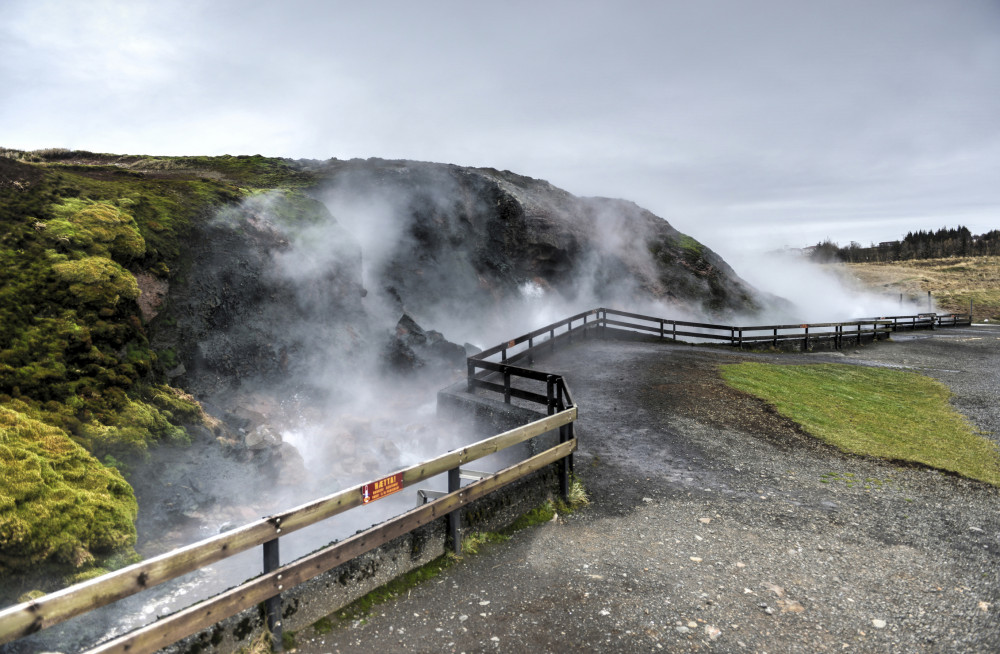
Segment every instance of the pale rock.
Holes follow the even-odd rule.
[[[776,602],[781,609],[781,613],[801,613],[805,611],[805,609],[800,603],[795,600],[787,599],[783,599]]]

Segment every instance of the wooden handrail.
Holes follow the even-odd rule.
[[[362,490],[364,483],[303,505],[102,576],[0,611],[0,644],[29,635],[91,610],[129,596],[267,542],[275,538],[324,520],[363,503]],[[577,407],[570,407],[563,411],[399,471],[402,476],[402,486],[406,487],[560,427],[574,421],[577,415]]]
[[[159,650],[189,635],[258,604],[288,588],[301,584],[331,569],[381,545],[444,516],[498,489],[569,455],[576,449],[577,443],[575,439],[561,444],[485,478],[394,518],[259,577],[238,587],[90,650],[86,654],[143,654]]]

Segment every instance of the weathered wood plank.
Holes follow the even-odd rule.
[[[287,588],[291,588],[451,512],[504,486],[569,455],[576,449],[576,439],[557,446],[447,495],[262,576],[213,598],[167,617],[124,636],[89,650],[86,654],[139,654],[154,652],[269,598]]]
[[[364,483],[354,487],[227,532],[82,583],[0,611],[0,644],[26,636],[80,614],[118,600],[264,543],[276,537],[310,525],[362,504],[361,490]],[[398,472],[403,473],[403,487],[414,484],[569,423],[576,419],[577,411],[574,407],[564,411],[478,442]]]

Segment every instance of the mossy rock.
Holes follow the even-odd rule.
[[[134,522],[137,512],[137,503],[130,486],[115,469],[106,467],[71,440],[65,432],[6,407],[0,406],[0,512],[0,576],[28,570],[37,565],[49,563],[81,568],[90,564],[99,556],[133,546],[136,536]]]
[[[102,256],[90,256],[82,259],[53,264],[52,268],[59,280],[69,285],[69,290],[79,302],[104,307],[115,307],[122,299],[135,300],[139,297],[139,288],[135,277],[116,262]]]
[[[51,207],[55,218],[45,223],[36,223],[47,239],[59,249],[76,250],[94,256],[105,256],[126,263],[142,256],[146,250],[146,244],[132,215],[111,203],[92,201],[71,197]],[[127,207],[136,203],[128,198],[122,198],[118,203]]]

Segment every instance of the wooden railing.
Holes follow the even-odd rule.
[[[442,517],[448,517],[455,548],[459,508],[550,464],[567,459],[577,447],[573,432],[565,428],[576,420],[577,407],[563,403],[562,408],[541,419],[375,480],[337,493],[111,573],[0,611],[0,644],[15,640],[255,547],[264,547],[265,574],[237,587],[93,649],[89,652],[153,652],[252,606],[270,600],[269,625],[280,644],[280,607],[272,601],[287,590],[404,534]],[[449,476],[449,493],[377,526],[283,566],[277,566],[278,538],[364,504],[380,482],[401,489],[446,472]],[[492,475],[458,488],[458,467],[556,429],[567,436],[559,444]]]
[[[609,327],[655,335],[662,339],[704,341],[739,347],[755,347],[769,344],[776,348],[783,343],[800,344],[805,350],[820,342],[830,342],[835,348],[888,337],[893,332],[903,329],[931,329],[937,327],[971,325],[970,314],[924,314],[867,318],[852,321],[798,324],[747,325],[737,326],[676,320],[611,309],[602,307],[578,314],[503,343],[468,358],[469,391],[479,387],[504,393],[506,402],[512,397],[522,397],[523,393],[510,387],[509,378],[523,376],[512,364],[523,359],[530,361],[539,348],[552,348],[559,339],[571,340],[575,337],[587,337],[595,332],[603,336]],[[503,380],[503,388],[495,381],[489,381],[494,377]],[[498,354],[501,360],[491,362]]]

